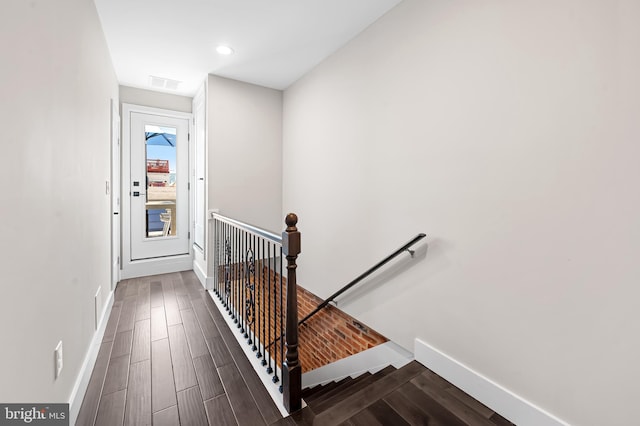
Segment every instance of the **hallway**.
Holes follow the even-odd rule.
[[[281,415],[212,301],[203,289],[194,273],[190,271],[125,280],[119,283],[115,295],[115,300],[98,356],[76,424],[84,426],[95,425],[204,425],[208,424],[237,425],[267,425],[280,420]]]
[[[390,424],[479,426],[512,425],[508,421],[416,362],[397,371],[391,366],[373,375],[368,373],[354,379],[346,378],[339,382],[304,390],[304,397],[309,406],[290,417],[283,418],[217,308],[192,271],[125,280],[120,282],[116,290],[114,303],[90,382],[76,422],[77,426],[132,425],[176,426],[237,425],[281,425]]]

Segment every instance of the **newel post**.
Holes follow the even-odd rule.
[[[287,260],[287,289],[286,330],[285,335],[286,357],[282,367],[283,391],[283,402],[286,409],[289,413],[299,410],[301,406],[301,367],[298,356],[298,314],[297,303],[296,260],[300,250],[300,234],[296,226],[298,219],[295,214],[291,213],[286,216],[285,221],[287,228],[282,234],[283,253]]]

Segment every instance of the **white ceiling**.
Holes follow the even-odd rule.
[[[150,75],[181,81],[177,90],[167,92],[192,96],[205,79],[208,73],[277,89],[284,89],[342,46],[402,0],[95,0],[119,82],[123,85],[154,90],[159,90],[151,86]],[[215,46],[225,44],[236,50],[232,56],[221,56],[215,52]]]

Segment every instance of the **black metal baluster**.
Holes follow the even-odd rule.
[[[214,219],[213,224],[213,228],[214,236],[213,241],[214,247],[214,251],[215,255],[213,257],[214,279],[214,292],[217,296],[218,292],[217,291],[218,279],[217,271],[218,263],[218,258],[217,258],[219,250],[218,249],[217,239],[218,237],[216,230],[217,222],[218,221]]]
[[[224,305],[228,314],[232,315],[231,310],[231,296],[232,274],[232,230],[229,224],[224,224],[224,233],[225,248],[224,255],[225,263],[224,272],[225,276],[224,289]]]
[[[219,297],[228,312],[228,305],[224,297],[226,292],[225,292],[227,280],[228,266],[227,249],[230,248],[230,244],[227,233],[226,224],[222,223],[218,224],[220,230],[221,236],[222,241],[224,242],[224,246],[222,251],[219,255],[219,260],[223,260],[222,265],[222,271],[218,271],[218,273],[224,273],[224,280],[219,286]]]
[[[238,288],[238,320],[239,320],[238,327],[243,334],[243,328],[242,323],[244,315],[243,308],[244,296],[243,292],[244,282],[244,257],[245,243],[244,245],[245,233],[241,229],[240,234],[240,248],[239,252],[240,256],[238,260],[238,268],[239,275],[238,284],[237,288]]]
[[[260,240],[257,236],[253,238],[255,243],[254,251],[255,255],[254,262],[253,293],[253,313],[254,321],[252,331],[253,329],[253,340],[252,351],[258,351],[259,339],[259,333],[260,317],[258,313],[259,305],[259,298],[258,280],[260,252]]]
[[[234,303],[233,294],[233,282],[234,278],[233,273],[233,267],[234,269],[233,261],[234,253],[236,248],[235,235],[235,229],[229,226],[228,231],[229,235],[230,247],[229,245],[230,251],[228,266],[229,264],[229,288],[228,305],[228,309],[231,319],[235,319],[234,315],[233,306],[234,308],[233,301]]]
[[[245,230],[244,235],[244,248],[243,253],[244,257],[243,262],[243,279],[241,283],[242,295],[242,299],[241,301],[243,310],[242,321],[241,333],[243,333],[243,336],[246,340],[248,337],[247,305],[247,283],[249,279],[249,272],[247,267],[248,263],[249,251],[249,235]]]
[[[222,226],[221,222],[215,219],[215,228],[217,244],[216,256],[215,257],[217,263],[217,267],[215,268],[216,280],[216,293],[219,299],[222,300],[221,293],[221,285],[220,274],[224,267],[222,260],[224,259],[224,245],[220,243],[224,240],[224,235],[222,230]]]
[[[228,272],[228,259],[227,254],[231,247],[228,232],[227,225],[221,222],[220,224],[222,237],[225,245],[223,253],[221,253],[221,258],[224,259],[223,263],[224,267],[223,271],[225,272],[225,281],[221,284],[220,289],[220,294],[221,300],[225,301],[224,305],[228,313],[228,304],[226,300],[224,300],[225,294],[224,290],[226,290],[226,279],[227,277],[226,272]],[[224,288],[221,286],[225,286]]]
[[[227,223],[229,244],[228,259],[228,270],[229,274],[228,293],[227,301],[228,305],[228,312],[234,320],[233,290],[234,270],[234,253],[236,249],[235,233],[235,229],[228,224]]]
[[[255,332],[257,323],[256,308],[256,296],[257,292],[256,285],[256,272],[258,255],[257,244],[257,236],[253,235],[251,237],[251,248],[253,255],[250,286],[250,310],[249,315],[251,320],[249,326],[249,340],[248,342],[251,347],[252,351],[256,351],[257,347],[256,346],[257,337]]]
[[[229,273],[229,263],[228,252],[231,248],[228,234],[227,225],[221,222],[219,225],[221,229],[222,240],[224,241],[224,251],[220,255],[223,260],[224,258],[223,268],[224,278],[224,282],[220,284],[219,293],[220,299],[222,303],[228,313],[228,293],[227,293]]]
[[[228,302],[227,311],[233,320],[233,291],[232,287],[233,281],[233,255],[235,248],[234,229],[227,224],[227,230],[229,243],[228,262],[229,281],[228,286],[228,291],[227,304]]]
[[[220,230],[220,222],[216,219],[214,219],[214,239],[216,242],[216,249],[215,262],[216,264],[214,268],[215,278],[215,290],[218,297],[220,300],[220,278],[221,256],[221,246],[220,242],[222,238]]]
[[[215,282],[214,288],[216,296],[220,297],[219,289],[220,281],[219,270],[220,272],[220,246],[219,242],[221,238],[218,226],[219,226],[218,220],[214,218],[214,241],[216,246],[214,258],[214,264],[215,262],[214,269],[215,279],[214,284]]]
[[[254,286],[255,306],[255,311],[254,344],[251,350],[257,351],[256,356],[257,358],[261,358],[261,351],[260,346],[263,341],[263,336],[260,335],[262,321],[261,318],[260,308],[261,310],[260,289],[259,283],[260,278],[261,256],[261,246],[262,238],[256,238],[256,245],[255,249],[256,253],[255,276]]]
[[[251,291],[251,315],[252,321],[250,325],[250,333],[249,338],[252,351],[256,351],[257,347],[256,345],[258,338],[256,334],[256,328],[258,323],[257,310],[257,293],[256,282],[257,272],[259,251],[258,250],[257,236],[253,235],[252,238],[252,248],[254,256],[253,261],[252,281],[250,289]]]
[[[237,262],[239,246],[238,235],[239,231],[236,227],[233,231],[233,252],[232,263],[233,267],[232,269],[233,273],[231,278],[232,280],[231,292],[232,300],[232,310],[233,314],[232,317],[236,325],[238,323],[237,312],[237,293],[236,289],[237,277]]]
[[[279,267],[277,272],[280,279],[275,281],[279,281],[276,284],[277,290],[279,293],[279,326],[276,327],[276,330],[278,330],[277,335],[282,336],[284,330],[283,324],[284,318],[283,289],[282,270],[282,249],[280,246],[279,255]],[[282,368],[283,359],[282,358],[284,346],[283,342],[284,342],[283,338],[281,337],[279,339],[279,344],[280,345],[276,344],[275,353],[279,356],[280,360],[279,365],[277,359],[275,365],[280,367],[281,370]],[[277,377],[277,367],[276,370],[275,383],[279,380]],[[280,385],[280,390],[282,393],[282,388]]]
[[[268,358],[267,362],[268,366],[266,370],[268,374],[272,374],[273,370],[271,363],[273,350],[272,345],[272,308],[271,310],[273,296],[271,286],[271,267],[272,265],[271,260],[272,244],[270,241],[268,244],[268,257],[267,259],[268,267],[267,271],[268,275],[268,285],[267,298],[268,296],[267,304],[268,314],[267,312],[268,326],[268,337],[266,341],[269,343],[269,347],[267,349],[268,353],[265,353],[265,358]]]
[[[258,328],[260,335],[260,339],[261,345],[259,346],[260,350],[258,352],[257,357],[262,359],[261,364],[263,367],[266,363],[265,356],[265,347],[268,342],[266,339],[265,326],[265,313],[266,313],[264,301],[265,286],[264,288],[265,280],[264,274],[265,270],[264,268],[265,252],[265,241],[263,238],[261,241],[261,256],[259,280],[260,284],[260,314],[262,329]]]
[[[252,262],[252,280],[250,289],[251,295],[251,319],[252,317],[251,329],[249,338],[253,340],[250,343],[254,352],[257,350],[257,344],[256,328],[258,324],[257,305],[257,265],[259,257],[258,244],[258,238],[254,234],[253,239],[252,248],[254,256]]]
[[[243,245],[241,253],[242,253],[241,265],[241,278],[239,284],[240,294],[239,307],[241,311],[240,324],[240,332],[246,340],[247,335],[245,326],[246,324],[246,278],[247,272],[246,268],[247,254],[247,235],[246,231],[242,231],[242,243]]]
[[[276,265],[271,263],[271,259],[275,257],[275,244],[269,243],[269,299],[268,303],[269,305],[269,337],[267,340],[269,343],[269,358],[267,361],[269,365],[267,368],[267,373],[269,374],[273,373],[273,369],[271,365],[271,361],[273,357],[273,346],[275,343],[271,340],[275,337],[275,333],[272,333],[276,324],[272,325],[275,321],[273,321],[273,316],[275,313],[275,305],[273,311],[271,308],[275,300],[275,296],[271,288],[271,271],[272,271],[271,267]],[[273,256],[270,254],[273,253]]]
[[[245,313],[244,317],[245,325],[245,331],[244,338],[247,339],[248,344],[251,345],[252,341],[251,336],[251,331],[253,319],[252,304],[252,287],[251,283],[253,272],[253,266],[254,257],[252,243],[253,238],[252,235],[247,235],[247,246],[245,264],[245,279],[243,288]]]
[[[279,301],[279,324],[277,328],[277,336],[276,351],[280,357],[280,361],[276,364],[282,372],[283,357],[284,353],[284,336],[283,338],[284,328],[283,324],[285,315],[284,308],[284,303],[282,265],[282,248],[280,248],[280,255],[277,264],[279,265],[278,269],[278,273],[276,276],[276,284]],[[282,385],[278,388],[282,393]]]
[[[237,264],[238,272],[238,278],[236,282],[236,286],[237,302],[236,306],[238,323],[237,326],[240,330],[241,334],[243,331],[242,323],[243,319],[243,294],[242,290],[244,269],[243,271],[244,257],[243,253],[244,249],[244,231],[239,230],[239,244]]]
[[[242,316],[242,291],[241,293],[242,278],[243,270],[242,272],[243,256],[243,241],[244,233],[241,229],[238,232],[238,245],[237,258],[235,262],[237,270],[236,285],[236,308],[237,312],[236,316],[238,320],[238,328],[241,328]]]

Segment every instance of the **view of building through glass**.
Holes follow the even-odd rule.
[[[149,125],[145,125],[146,157],[146,237],[164,237],[176,235],[176,128],[172,128]]]

